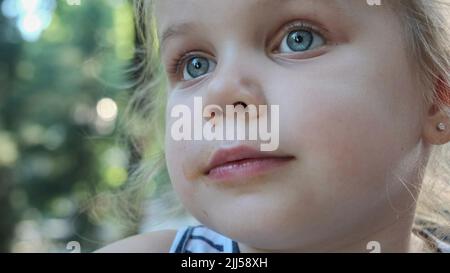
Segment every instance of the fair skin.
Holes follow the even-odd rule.
[[[368,241],[379,241],[383,252],[397,252],[418,251],[421,246],[410,234],[420,182],[418,175],[419,165],[426,163],[432,146],[450,142],[450,133],[436,131],[436,125],[440,122],[450,125],[448,118],[441,111],[431,111],[433,105],[424,103],[422,93],[429,92],[419,80],[407,53],[401,22],[387,5],[372,7],[361,1],[312,1],[308,0],[284,1],[262,0],[226,1],[172,0],[156,2],[157,27],[160,37],[172,25],[189,22],[195,25],[165,39],[161,52],[164,65],[169,69],[171,59],[181,52],[191,52],[216,64],[214,68],[198,78],[186,79],[183,73],[168,74],[169,81],[166,150],[167,165],[174,189],[185,206],[201,223],[237,241],[242,252],[367,252]],[[215,141],[174,141],[170,135],[170,109],[177,104],[192,106],[194,96],[202,96],[204,104],[229,105],[241,100],[247,104],[280,106],[280,145],[277,154],[293,156],[294,160],[270,172],[249,179],[251,183],[225,185],[216,183],[203,174],[203,169],[214,151],[227,143]],[[110,245],[100,251],[167,252],[175,234],[174,230],[142,235]],[[280,46],[282,40],[291,30],[282,29],[289,22],[307,22],[316,40],[315,47],[301,52],[289,52]],[[245,142],[255,147],[259,143]]]

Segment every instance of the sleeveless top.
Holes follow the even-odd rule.
[[[237,242],[214,231],[202,225],[196,226],[189,226],[182,228],[178,230],[174,240],[169,251],[171,253],[240,253],[239,247]]]
[[[239,247],[237,242],[202,225],[196,226],[189,226],[179,229],[169,251],[171,253],[240,253]],[[413,232],[426,243],[427,248],[426,252],[437,252],[450,253],[450,227],[443,227],[433,224],[432,222],[422,221],[420,227],[414,227]]]
[[[417,236],[422,239],[425,244],[425,251],[428,252],[446,253],[450,253],[450,227],[437,224],[435,222],[423,219],[417,219],[414,227],[413,228],[413,233]]]

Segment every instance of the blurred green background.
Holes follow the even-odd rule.
[[[130,154],[118,140],[117,123],[123,113],[130,91],[127,87],[130,81],[125,71],[132,61],[135,41],[132,2],[125,0],[0,0],[0,230],[0,252],[70,252],[69,242],[76,241],[81,247],[81,252],[91,251],[124,235],[124,231],[113,221],[94,219],[86,208],[94,194],[123,186],[127,178]]]

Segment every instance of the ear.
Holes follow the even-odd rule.
[[[450,119],[448,115],[442,110],[440,110],[436,103],[432,103],[429,107],[425,121],[423,132],[423,138],[427,143],[435,145],[441,145],[446,143],[450,141]],[[436,83],[435,90],[438,98],[441,102],[450,107],[450,86],[440,77]]]

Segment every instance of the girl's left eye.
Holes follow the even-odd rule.
[[[323,46],[325,42],[324,38],[319,34],[312,30],[297,29],[299,30],[293,30],[283,37],[282,41],[278,49],[278,53],[302,52],[314,49]]]

